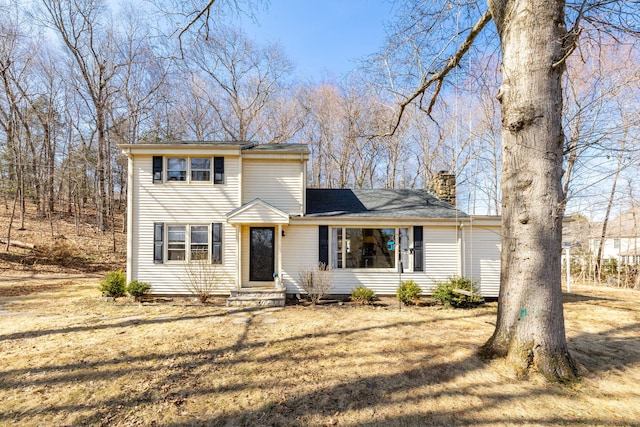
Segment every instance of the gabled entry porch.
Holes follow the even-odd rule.
[[[283,226],[289,224],[289,215],[267,203],[259,199],[254,200],[232,211],[227,214],[227,222],[235,227],[237,239],[236,246],[238,264],[236,270],[236,289],[232,291],[227,305],[251,305],[280,306],[284,305],[286,291],[282,285],[282,247]]]

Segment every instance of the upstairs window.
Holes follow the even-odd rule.
[[[204,182],[210,181],[211,177],[211,158],[190,158],[191,174],[191,181]]]
[[[187,181],[187,158],[167,158],[167,181]]]
[[[213,180],[215,184],[224,184],[224,157],[171,157],[153,156],[152,161],[153,183],[174,182],[210,182]],[[166,173],[163,169],[166,168]]]

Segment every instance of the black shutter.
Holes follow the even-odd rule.
[[[319,262],[325,264],[327,267],[329,264],[329,244],[328,240],[329,234],[329,226],[319,226]]]
[[[162,183],[163,179],[162,175],[163,173],[163,157],[161,156],[153,156],[153,183]]]
[[[413,229],[414,245],[413,243],[414,255],[414,271],[424,271],[423,242],[423,226],[414,226]]]
[[[212,240],[211,244],[212,264],[222,264],[222,223],[211,223]]]
[[[163,247],[164,227],[164,223],[154,223],[154,263],[159,263],[159,264],[163,263]]]
[[[224,184],[224,157],[214,157],[214,184]]]

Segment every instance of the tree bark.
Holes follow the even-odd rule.
[[[561,285],[561,244],[564,201],[561,181],[563,160],[562,101],[561,77],[564,70],[563,61],[568,50],[568,37],[564,21],[564,1],[547,0],[543,1],[489,0],[488,4],[500,36],[503,58],[502,71],[503,81],[497,96],[501,104],[503,149],[501,285],[496,329],[493,335],[480,351],[486,357],[506,357],[508,363],[521,375],[536,371],[551,379],[571,380],[577,376],[576,367],[568,351],[565,335]]]

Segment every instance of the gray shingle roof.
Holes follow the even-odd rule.
[[[243,150],[255,152],[282,152],[308,154],[309,150],[306,144],[289,143],[273,144],[259,144],[251,142],[231,141],[187,141],[181,140],[179,141],[164,140],[160,141],[144,141],[137,144],[140,145],[166,145],[203,146],[228,147],[238,147]]]
[[[304,154],[308,154],[309,152],[308,146],[305,144],[282,143],[280,144],[256,144],[251,146],[250,145],[243,149],[254,152],[294,152]]]
[[[251,145],[252,143],[247,142],[231,141],[217,141],[201,140],[203,141],[195,140],[160,140],[156,141],[141,141],[136,144],[139,145],[196,145],[219,146],[239,146],[239,147]]]
[[[468,215],[449,204],[441,200],[427,190],[391,189],[375,189],[369,190],[347,189],[307,189],[307,215],[317,217],[387,218],[419,218],[434,219],[438,218],[447,219],[468,217]]]

